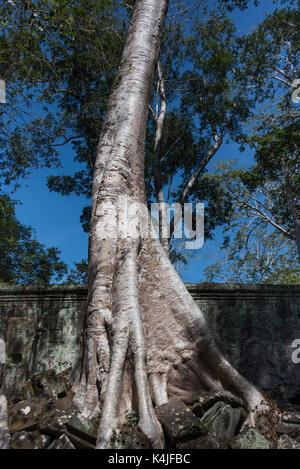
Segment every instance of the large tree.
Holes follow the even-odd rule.
[[[298,254],[298,260],[300,261],[300,184],[299,134],[299,117],[294,116],[290,123],[286,113],[282,115],[285,119],[285,123],[280,126],[273,125],[269,127],[264,124],[264,131],[254,136],[252,140],[256,150],[255,154],[256,164],[253,169],[247,172],[245,176],[246,183],[253,192],[259,190],[267,200],[267,204],[260,203],[260,206],[256,210],[256,215],[273,225],[277,230],[296,243]],[[255,206],[259,205],[258,200],[253,199],[247,206],[255,213]]]
[[[34,230],[29,226],[24,226],[17,220],[15,212],[15,202],[6,195],[0,194],[0,283],[18,283],[40,285],[48,285],[51,281],[60,282],[67,272],[67,267],[65,263],[60,260],[60,251],[54,247],[47,248],[36,240]]]
[[[89,277],[87,313],[83,344],[83,356],[75,373],[75,400],[85,415],[97,417],[101,415],[97,448],[109,447],[113,431],[124,422],[126,409],[137,410],[140,428],[151,440],[155,448],[164,447],[163,434],[153,408],[176,396],[188,403],[194,402],[201,391],[229,389],[243,398],[248,408],[249,414],[246,423],[260,428],[267,436],[273,435],[276,412],[260,391],[242,377],[218,350],[204,317],[176,273],[158,239],[145,234],[142,228],[144,213],[141,207],[146,206],[144,178],[144,143],[152,79],[158,59],[161,36],[168,4],[167,0],[136,0],[135,6],[118,73],[111,93],[99,143],[93,178],[92,212],[89,251]],[[116,211],[120,198],[131,206],[130,217],[126,222],[137,231],[124,237],[124,231],[114,231],[118,216],[125,215]]]

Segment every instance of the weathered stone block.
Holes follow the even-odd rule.
[[[212,392],[200,395],[198,401],[193,405],[192,410],[194,414],[201,418],[202,418],[204,414],[209,408],[213,407],[215,403],[220,402],[220,401],[229,405],[233,408],[243,407],[243,401],[235,396],[231,393],[227,391],[220,391],[216,392]]]
[[[74,395],[70,394],[65,397],[57,399],[56,404],[56,409],[69,415],[74,415],[74,414],[78,413],[78,409],[73,400],[73,396]]]
[[[176,448],[181,450],[198,449],[222,449],[222,446],[220,442],[216,437],[211,435],[209,435],[202,437],[185,443],[181,443],[176,446]]]
[[[204,435],[206,432],[200,419],[193,414],[190,408],[181,401],[177,399],[171,399],[167,404],[163,404],[155,409],[158,418],[162,425],[167,437],[172,445],[181,442],[188,441]]]
[[[246,427],[231,443],[231,448],[234,449],[270,449],[271,447],[270,442],[262,435],[256,430],[254,428]]]
[[[56,407],[59,407],[60,401],[64,400],[66,405],[61,407],[69,408],[69,412],[56,408],[54,413],[41,419],[38,425],[38,430],[42,433],[56,438],[56,439],[63,435],[66,435],[72,443],[76,449],[94,449],[96,441],[98,426],[96,423],[82,417],[66,398],[57,400]]]
[[[78,414],[73,416],[66,422],[66,426],[69,432],[70,433],[91,443],[94,445],[96,444],[98,429],[99,424],[85,418],[82,415]]]
[[[74,435],[69,432],[66,432],[65,434],[70,440],[76,449],[95,449],[95,445],[84,439]]]
[[[282,413],[282,422],[287,423],[299,424],[300,426],[300,412],[294,411],[287,411]]]
[[[25,397],[22,392],[26,377],[34,373],[34,362],[33,358],[34,342],[36,334],[36,319],[28,317],[9,317],[6,336],[6,363],[4,369],[4,377],[2,385],[3,390],[9,402],[17,400],[23,400]]]
[[[277,426],[277,433],[280,435],[288,435],[289,437],[297,439],[300,438],[300,413],[298,412],[284,412],[278,425]]]
[[[35,429],[41,420],[55,414],[56,411],[55,406],[55,399],[49,399],[49,397],[41,396],[42,397],[27,399],[29,400],[22,401],[9,407],[8,414],[8,427],[11,433],[24,430],[30,430]]]
[[[234,409],[230,406],[220,401],[214,404],[214,406],[207,411],[202,418],[201,421],[203,425],[208,431],[209,435],[215,436],[222,446],[226,448],[237,432],[238,428],[242,424],[243,416],[242,410],[238,408]]]
[[[27,432],[23,431],[21,432],[17,432],[13,434],[10,444],[10,449],[23,450],[27,449],[31,450],[40,449],[45,449],[51,444],[52,438],[46,435],[43,435],[36,431],[34,432]]]
[[[151,445],[150,440],[137,428],[133,429],[128,427],[123,427],[122,429],[114,431],[113,436],[111,440],[110,447],[112,449],[150,449]]]
[[[10,441],[11,437],[9,432],[6,430],[4,430],[0,429],[0,450],[5,450],[9,448]]]
[[[61,397],[66,395],[68,391],[67,373],[63,373],[57,374],[55,370],[53,369],[35,375],[25,383],[23,391],[27,398],[34,397],[42,395],[46,392],[54,392],[57,397]]]
[[[49,449],[75,449],[75,448],[69,439],[66,435],[62,435],[59,439],[55,440],[48,448]]]
[[[290,423],[284,422],[280,422],[277,427],[277,431],[278,435],[282,435],[286,434],[290,436],[292,438],[298,438],[300,435],[300,426],[297,424]]]
[[[40,420],[38,424],[38,430],[42,433],[57,438],[61,436],[62,434],[67,433],[67,429],[66,424],[68,420],[73,416],[66,414],[63,412],[58,412],[56,409],[56,412],[42,418]]]

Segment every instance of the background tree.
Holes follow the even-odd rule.
[[[85,284],[85,286],[88,282],[88,264],[86,259],[83,259],[79,262],[74,262],[74,268],[69,271],[66,281],[67,284]]]
[[[293,81],[299,77],[299,54],[300,40],[298,24],[299,24],[299,0],[293,2],[285,2],[289,5],[281,9],[277,9],[271,14],[267,15],[265,19],[250,33],[240,38],[240,42],[243,52],[240,71],[240,78],[249,91],[253,93],[258,100],[262,101],[269,98],[278,99],[278,94],[285,97],[288,93],[289,102],[293,85]]]
[[[205,7],[201,9],[201,16],[191,21],[187,32],[183,32],[181,27],[173,24],[167,31],[167,35],[163,36],[162,45],[160,70],[155,78],[146,143],[146,184],[148,201],[161,203],[176,202],[183,206],[184,202],[208,200],[213,194],[204,193],[199,199],[199,188],[197,184],[211,159],[215,158],[222,145],[229,141],[239,142],[243,135],[242,124],[251,113],[252,102],[242,88],[237,85],[234,71],[239,61],[239,49],[234,25],[227,17],[225,13],[212,11],[208,13]],[[207,239],[213,237],[213,228],[224,222],[224,213],[211,210],[209,204],[206,213],[206,225],[205,234]],[[171,222],[170,239],[162,239],[160,226],[160,238],[167,252],[166,243],[171,245],[170,257],[172,261],[184,260],[184,256],[176,249],[178,244],[173,238],[174,226]],[[215,36],[210,35],[213,29]],[[178,43],[184,46],[178,48]]]
[[[205,270],[207,281],[243,284],[300,284],[300,266],[297,260],[297,252],[294,244],[281,234],[269,229],[265,225],[261,225],[251,233],[249,225],[243,226],[236,220],[239,229],[232,232],[223,247],[223,251],[215,263],[207,267]]]
[[[90,180],[100,126],[106,107],[109,93],[118,65],[123,43],[126,10],[119,6],[119,2],[107,0],[73,1],[39,0],[25,1],[2,2],[0,9],[2,24],[0,39],[1,54],[0,69],[1,78],[7,82],[7,101],[0,104],[1,177],[5,183],[17,181],[28,174],[31,169],[43,165],[59,164],[57,148],[73,141],[76,152],[76,161],[83,161],[86,168],[76,175],[81,193],[86,177]],[[74,178],[70,177],[64,181],[65,192],[74,185]],[[79,191],[78,187],[74,187],[74,191]]]
[[[54,247],[46,248],[35,239],[35,234],[31,227],[23,226],[17,219],[15,213],[15,203],[6,196],[1,194],[0,199],[0,283],[19,283],[39,285],[43,285],[48,284],[52,281],[57,282],[61,281],[67,271],[67,265],[60,260],[60,251]]]
[[[245,146],[253,150],[255,165],[245,170],[222,165],[217,167],[215,175],[207,176],[200,186],[198,196],[211,184],[215,193],[225,198],[228,202],[225,224],[225,246],[227,250],[226,257],[207,269],[210,279],[225,278],[238,281],[238,275],[232,273],[232,267],[237,272],[247,264],[251,271],[251,278],[259,282],[260,276],[253,273],[260,270],[261,264],[255,252],[262,252],[268,245],[270,253],[278,250],[280,243],[292,246],[278,251],[278,261],[284,271],[283,275],[272,275],[272,268],[265,271],[263,278],[271,278],[275,281],[297,282],[297,256],[299,260],[299,167],[299,109],[292,99],[294,81],[299,75],[299,30],[294,26],[298,23],[299,9],[289,6],[283,9],[277,10],[266,18],[253,32],[239,39],[241,53],[239,65],[236,69],[236,77],[258,104],[245,131]],[[237,224],[241,222],[243,216],[243,230],[237,232]],[[246,239],[248,244],[241,247],[241,241]],[[285,256],[286,267],[284,269],[282,261]],[[239,281],[244,282],[246,277],[242,275]],[[228,266],[223,264],[227,258]],[[215,206],[213,198],[210,202]],[[252,251],[246,251],[251,246]],[[295,247],[298,252],[295,256]],[[266,236],[264,241],[262,233]],[[233,252],[237,257],[235,261]],[[293,254],[295,258],[292,263]]]
[[[6,83],[6,101],[0,104],[0,185],[3,192],[12,193],[34,169],[61,165],[58,149],[73,142],[76,149],[76,161],[84,161],[84,168],[75,175],[63,178],[63,193],[86,193],[89,198],[93,166],[98,136],[110,89],[118,64],[126,22],[126,10],[119,6],[119,2],[99,0],[89,2],[44,0],[3,2],[0,6],[0,76]],[[10,232],[2,232],[1,243],[10,249],[6,254],[11,264],[16,257],[17,243],[21,243],[18,252],[24,251],[26,238],[28,254],[25,262],[16,263],[14,275],[3,256],[1,263],[4,272],[2,278],[7,281],[30,283],[46,283],[63,280],[63,264],[58,259],[59,252],[53,248],[47,250],[32,237],[32,229],[21,225],[13,215],[15,225],[23,234],[15,234],[15,242],[5,245]],[[78,265],[77,279],[83,281],[82,265]],[[9,203],[4,205],[9,213],[13,206]],[[71,271],[70,278],[75,280],[75,272]],[[53,186],[57,183],[54,177]],[[49,262],[45,262],[48,254]],[[6,223],[5,229],[10,229]]]
[[[237,168],[237,162],[218,163],[215,167],[215,173],[206,174],[202,181],[203,187],[210,187],[215,192],[215,199],[211,202],[216,204],[218,199],[227,201],[226,219],[224,217],[223,232],[224,239],[222,248],[227,255],[206,269],[207,279],[216,281],[222,277],[218,274],[222,272],[223,282],[228,272],[227,281],[234,280],[239,283],[251,282],[251,278],[254,283],[264,283],[267,278],[276,278],[272,273],[275,267],[274,263],[280,263],[282,270],[284,257],[286,262],[283,275],[276,279],[282,283],[284,278],[287,283],[297,283],[300,279],[294,275],[298,270],[299,262],[295,232],[295,226],[293,213],[290,209],[286,188],[286,177],[292,178],[289,187],[297,193],[298,189],[299,165],[298,158],[290,159],[288,168],[284,171],[282,164],[282,154],[277,151],[279,147],[284,153],[284,146],[273,148],[277,155],[273,156],[271,151],[265,153],[266,159],[258,158],[258,163],[247,169]],[[235,264],[235,272],[240,271],[239,265],[243,269],[246,262],[248,266],[248,278],[245,271],[239,278],[236,273],[233,277],[232,270]],[[262,266],[259,255],[265,255],[264,266],[264,274],[260,277],[259,272]],[[269,261],[267,261],[267,249],[270,249]],[[271,144],[273,136],[269,136],[268,144]],[[289,268],[291,276],[287,275]],[[260,152],[263,147],[258,147]],[[266,266],[271,261],[270,267]],[[255,268],[255,258],[257,263]]]
[[[300,174],[299,131],[300,129],[299,120],[289,122],[286,120],[284,126],[263,126],[260,134],[257,134],[250,140],[255,148],[255,159],[257,163],[254,168],[246,173],[244,179],[249,188],[258,190],[264,194],[265,198],[266,204],[256,199],[255,206],[248,202],[249,208],[252,207],[252,212],[256,212],[256,215],[268,222],[287,237],[295,242],[298,250],[298,258],[300,261]]]
[[[300,254],[300,232],[299,155],[299,109],[293,101],[292,96],[296,80],[299,76],[299,60],[300,38],[299,30],[296,26],[299,22],[299,2],[297,2],[298,8],[287,7],[276,11],[270,15],[250,34],[242,38],[241,43],[244,50],[242,65],[244,77],[248,76],[248,87],[260,102],[267,101],[271,110],[263,112],[259,111],[256,117],[257,124],[247,140],[255,152],[256,166],[247,175],[248,186],[253,189],[267,187],[269,203],[266,209],[262,206],[257,214],[267,219],[284,234],[296,242],[299,258]]]

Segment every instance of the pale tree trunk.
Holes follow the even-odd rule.
[[[203,315],[182,283],[157,238],[144,235],[140,227],[142,216],[138,208],[130,214],[128,222],[131,227],[136,225],[138,236],[125,237],[112,228],[120,215],[114,209],[121,198],[146,205],[144,182],[144,143],[150,93],[154,71],[157,63],[162,30],[167,8],[167,0],[137,0],[126,42],[118,75],[111,95],[98,150],[94,171],[92,213],[89,252],[89,271],[88,302],[84,338],[84,354],[74,387],[76,402],[85,416],[100,418],[97,448],[109,448],[113,431],[124,423],[126,410],[133,409],[138,413],[140,429],[151,439],[154,448],[162,448],[164,444],[162,431],[154,412],[154,405],[164,404],[172,397],[177,397],[188,403],[192,403],[202,391],[229,389],[243,398],[249,409],[248,423],[255,425],[259,421],[265,434],[272,434],[272,412],[259,391],[245,380],[227,361],[218,350]]]
[[[167,234],[167,212],[164,198],[161,174],[161,162],[160,149],[163,132],[163,125],[166,113],[166,101],[164,81],[159,60],[158,62],[157,68],[158,76],[157,103],[160,99],[160,111],[156,110],[155,118],[156,124],[156,131],[154,152],[153,159],[153,170],[154,182],[157,204],[158,202],[159,224],[159,235],[161,244],[167,255],[169,254],[169,237]]]

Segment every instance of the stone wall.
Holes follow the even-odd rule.
[[[300,286],[250,286],[207,284],[188,284],[188,288],[199,306],[203,310],[221,348],[229,359],[242,374],[279,401],[285,399],[295,405],[300,405],[300,364],[293,363],[292,358],[293,349],[292,344],[295,339],[300,339]],[[49,369],[54,369],[59,373],[71,367],[75,359],[80,346],[86,299],[86,288],[81,286],[68,286],[32,287],[0,285],[0,337],[6,344],[6,363],[0,367],[2,384],[1,391],[11,400],[26,397],[25,382],[34,375]]]

